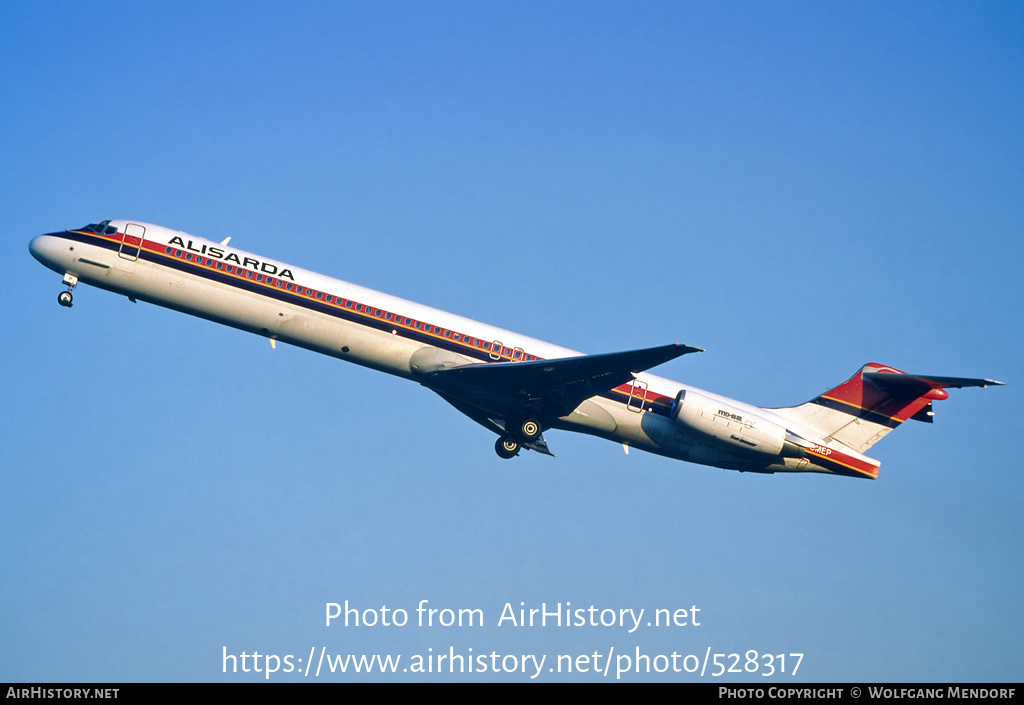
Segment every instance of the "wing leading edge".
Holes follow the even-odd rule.
[[[704,351],[699,348],[677,344],[632,351],[533,361],[473,364],[435,370],[427,386],[457,396],[470,403],[477,399],[480,407],[499,414],[514,411],[536,410],[545,416],[556,418],[568,414],[584,400],[633,379],[633,375],[686,354]]]

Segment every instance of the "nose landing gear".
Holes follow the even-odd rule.
[[[57,298],[58,303],[62,306],[70,308],[73,304],[72,290],[73,290],[78,281],[76,276],[69,274],[65,274],[62,282],[68,286],[67,291],[60,292]]]

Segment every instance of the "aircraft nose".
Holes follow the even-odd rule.
[[[29,244],[29,252],[38,260],[40,257],[40,253],[43,247],[46,236],[43,234],[32,239]]]
[[[29,250],[33,257],[43,264],[51,269],[57,267],[60,258],[59,255],[61,251],[61,239],[53,234],[44,234],[36,237],[31,240],[29,244]]]
[[[52,246],[52,241],[54,238],[50,235],[39,235],[31,240],[29,244],[29,250],[33,257],[45,264],[45,254]]]

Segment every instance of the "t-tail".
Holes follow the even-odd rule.
[[[947,388],[980,387],[1003,384],[995,380],[908,374],[889,366],[870,362],[844,383],[799,406],[772,410],[776,413],[821,433],[830,442],[837,442],[861,454],[905,421],[913,420],[931,423],[933,415],[932,402],[948,398]]]

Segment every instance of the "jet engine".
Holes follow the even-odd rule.
[[[672,420],[690,431],[707,436],[732,451],[740,451],[766,458],[784,457],[797,458],[804,456],[804,448],[795,435],[787,431],[784,427],[748,411],[739,409],[723,401],[716,400],[691,390],[681,390],[676,397],[670,413]]]

